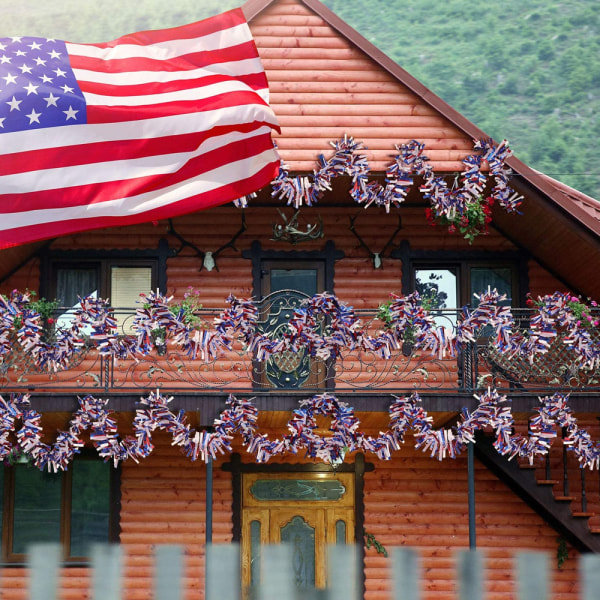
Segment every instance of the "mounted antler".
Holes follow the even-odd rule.
[[[245,214],[243,210],[241,213],[242,218],[241,226],[237,233],[231,238],[231,240],[212,253],[208,252],[206,254],[203,265],[210,271],[212,267],[210,269],[206,262],[209,255],[217,271],[219,271],[218,267],[214,261],[219,254],[224,250],[229,247],[237,251],[237,249],[234,244],[237,239],[246,231],[247,227],[245,219]]]
[[[186,247],[192,248],[202,260],[202,264],[199,270],[201,271],[205,267],[207,271],[211,271],[214,268],[219,271],[218,267],[215,261],[216,257],[224,250],[229,247],[237,250],[234,245],[235,242],[239,237],[247,228],[245,217],[245,213],[241,211],[242,220],[241,227],[231,240],[222,246],[214,252],[200,250],[196,245],[188,241],[175,231],[172,220],[169,220],[169,227],[168,234],[175,236],[181,243],[181,247],[175,252],[178,254]]]
[[[369,254],[372,259],[374,269],[382,268],[382,257],[385,252],[392,243],[396,236],[402,228],[401,216],[398,214],[398,225],[388,241],[380,252],[373,252],[366,244],[357,232],[356,232],[354,224],[359,213],[353,217],[350,217],[350,230],[357,238],[361,246],[365,248],[369,253]]]
[[[273,224],[273,231],[272,240],[277,241],[286,241],[292,244],[296,244],[306,240],[322,238],[324,235],[322,218],[318,217],[320,223],[312,225],[307,224],[304,231],[299,228],[299,218],[300,210],[297,210],[293,216],[289,221],[284,213],[278,209],[278,211],[284,222],[284,225],[280,224]]]

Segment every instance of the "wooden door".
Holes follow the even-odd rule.
[[[354,543],[354,486],[353,475],[349,473],[255,473],[244,475],[243,484],[242,537],[242,577],[244,585],[255,585],[260,579],[260,545],[285,543],[291,547],[293,576],[296,587],[302,589],[315,587],[322,588],[326,586],[326,549],[329,544]]]

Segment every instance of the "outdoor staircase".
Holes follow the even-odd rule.
[[[569,481],[573,469],[568,467],[567,451],[558,449],[562,454],[561,461],[558,465],[549,455],[545,465],[534,466],[519,464],[516,459],[510,460],[498,453],[493,445],[494,438],[482,432],[477,432],[474,448],[476,457],[492,472],[508,486],[549,524],[570,544],[580,552],[589,552],[600,553],[600,527],[590,524],[590,520],[597,514],[588,510],[588,492],[585,477],[590,475],[589,471],[578,468],[580,481],[575,480]],[[561,479],[552,478],[561,469]],[[600,498],[596,498],[595,506]]]

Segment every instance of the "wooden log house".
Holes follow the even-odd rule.
[[[86,564],[87,541],[112,540],[123,546],[125,595],[130,600],[144,600],[151,595],[153,546],[174,542],[185,546],[185,597],[190,600],[204,597],[205,542],[241,542],[240,578],[247,585],[255,578],[260,544],[305,537],[310,542],[296,549],[303,562],[297,576],[303,584],[325,585],[325,544],[358,542],[363,548],[364,598],[385,600],[391,587],[387,559],[380,550],[394,545],[413,546],[420,552],[425,599],[455,599],[454,552],[474,543],[486,552],[486,590],[489,600],[514,597],[513,556],[516,548],[546,551],[552,562],[552,598],[577,599],[576,557],[582,552],[600,552],[600,502],[598,472],[578,468],[577,458],[556,439],[546,460],[511,461],[495,452],[484,432],[474,445],[471,468],[468,452],[440,461],[418,448],[410,431],[402,448],[385,461],[370,453],[350,452],[334,463],[294,454],[275,455],[264,465],[234,437],[232,453],[219,454],[213,462],[190,461],[163,431],[152,432],[154,451],[141,461],[126,460],[113,469],[90,446],[63,475],[41,475],[19,463],[4,468],[1,587],[4,600],[26,598],[24,549],[43,529],[65,544],[65,564],[61,574],[61,599],[87,598],[90,574]],[[1,292],[29,289],[69,307],[74,294],[93,291],[110,298],[115,309],[130,308],[138,294],[155,288],[181,302],[192,287],[199,292],[200,315],[208,322],[225,307],[228,295],[257,300],[268,328],[284,327],[300,296],[281,292],[291,288],[308,296],[327,291],[358,311],[373,335],[385,326],[375,315],[393,294],[408,295],[422,281],[448,285],[443,319],[456,325],[456,311],[489,285],[509,294],[514,311],[526,308],[526,298],[567,291],[584,298],[600,298],[600,203],[510,158],[507,162],[514,172],[510,184],[524,199],[519,216],[495,208],[489,232],[469,243],[463,236],[427,222],[419,180],[401,206],[364,208],[349,197],[350,178],[341,176],[317,204],[294,209],[264,190],[242,210],[230,204],[166,221],[82,233],[0,251]],[[78,407],[77,398],[89,394],[109,400],[122,437],[131,432],[139,398],[159,389],[196,429],[211,429],[230,395],[252,399],[259,411],[258,431],[275,438],[284,434],[298,402],[327,391],[353,408],[364,433],[375,436],[389,428],[389,407],[394,398],[418,391],[436,429],[457,424],[462,407],[473,409],[478,395],[491,383],[511,398],[517,431],[525,432],[539,397],[557,390],[566,393],[578,423],[596,441],[600,435],[597,379],[593,375],[565,377],[562,353],[516,366],[491,360],[484,335],[471,347],[469,356],[438,358],[423,351],[397,351],[387,360],[356,351],[329,362],[290,352],[261,363],[237,346],[213,361],[189,360],[171,346],[140,359],[108,361],[89,349],[64,372],[39,374],[17,350],[2,363],[2,396],[29,392],[33,408],[41,413],[45,442],[52,443]],[[363,142],[373,178],[381,181],[398,144],[421,141],[434,171],[452,181],[476,141],[488,137],[316,0],[248,0],[243,7],[269,79],[270,101],[282,128],[276,144],[291,174],[312,174],[318,154],[331,154],[330,142],[349,136]],[[318,435],[329,436],[329,418],[318,417]],[[85,514],[102,513],[88,524]],[[273,292],[279,303],[267,303]]]

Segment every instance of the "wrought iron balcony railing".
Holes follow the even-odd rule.
[[[517,389],[537,393],[548,391],[600,389],[600,368],[582,368],[577,356],[560,333],[545,354],[537,354],[534,361],[525,356],[500,353],[493,341],[494,333],[490,327],[477,329],[474,341],[464,345],[454,357],[438,358],[427,351],[412,347],[409,334],[400,348],[384,359],[369,350],[343,350],[333,359],[312,358],[303,347],[273,354],[266,360],[259,360],[241,341],[211,360],[192,359],[160,331],[156,331],[155,347],[149,353],[125,359],[101,356],[95,344],[84,344],[71,360],[66,369],[48,373],[41,370],[32,357],[15,341],[10,354],[4,356],[0,365],[0,388],[9,391],[63,391],[76,390],[79,394],[96,391],[137,392],[143,389],[161,389],[166,392],[230,392],[313,391],[406,393],[416,390],[432,392],[469,392],[489,387],[510,391]],[[273,294],[257,304],[259,317],[256,329],[270,337],[281,337],[294,313],[307,296],[290,290]],[[377,309],[353,311],[360,319],[364,331],[373,336],[380,335],[387,326]],[[456,309],[444,309],[431,312],[438,325],[454,331],[461,313]],[[123,335],[131,335],[135,309],[113,309]],[[528,330],[532,310],[514,308],[515,332]],[[196,312],[208,326],[223,312],[219,309],[202,309]],[[54,320],[64,326],[69,317],[64,313]],[[329,325],[326,318],[322,318],[319,326],[325,333]],[[600,331],[591,330],[595,340],[600,344]],[[48,328],[48,342],[52,342],[53,330]]]

